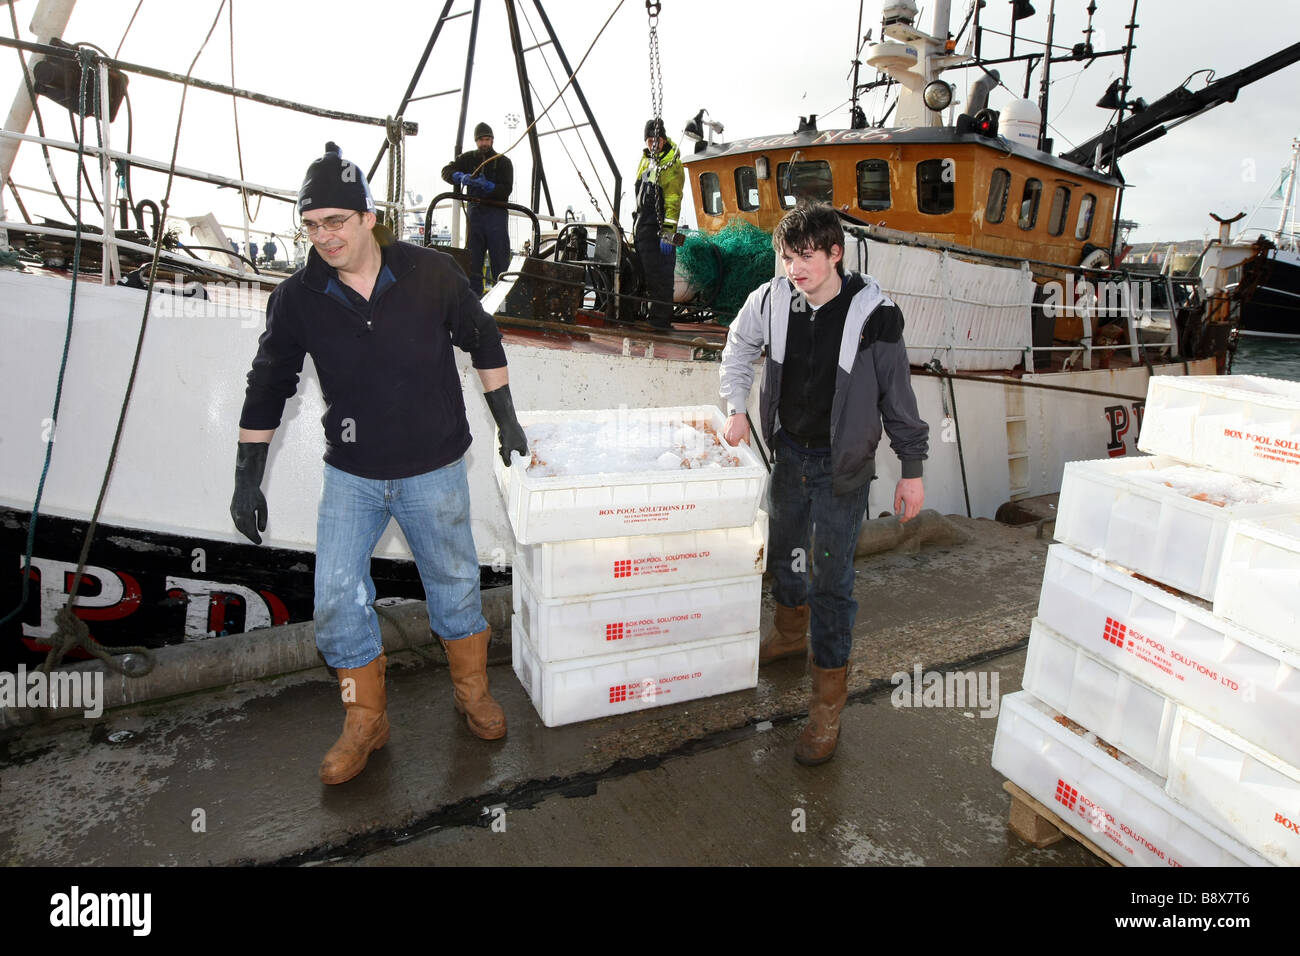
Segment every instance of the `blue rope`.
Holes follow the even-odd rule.
[[[82,246],[82,222],[79,213],[76,217],[70,296],[63,351],[59,369],[51,418],[51,430],[30,518],[24,560],[22,590],[19,604],[0,621],[0,626],[6,625],[24,610],[30,596],[31,562],[34,551],[35,530],[45,482],[51,465],[52,453],[57,435],[57,425],[64,379],[70,348]],[[77,159],[79,168],[84,158],[85,103],[88,81],[88,68],[93,62],[93,52],[82,48],[79,52],[81,71],[79,98],[79,110],[81,118],[81,128],[78,143]],[[77,176],[76,209],[80,211],[82,198],[82,176]]]

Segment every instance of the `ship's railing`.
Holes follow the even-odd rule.
[[[1034,370],[1034,355],[1080,351],[1080,367],[1091,368],[1093,351],[1114,353],[1126,349],[1133,364],[1149,362],[1149,351],[1158,350],[1178,359],[1181,350],[1179,315],[1187,306],[1204,299],[1199,279],[1142,273],[1128,268],[1106,269],[1009,256],[886,228],[844,221],[846,235],[858,243],[858,267],[879,277],[870,267],[869,241],[914,248],[971,263],[1006,270],[1030,270],[1036,283],[1034,301],[981,302],[962,297],[952,301],[1004,311],[1008,308],[1027,309],[1030,317],[1030,339],[962,346],[951,340],[933,344],[908,341],[909,352],[958,353],[1015,353],[1024,355],[1026,370]],[[1072,344],[1053,345],[1056,317],[1079,319],[1082,333]],[[1124,340],[1105,344],[1096,341],[1098,329],[1111,322],[1125,326]],[[951,297],[944,290],[898,289],[897,295],[931,300]],[[1162,328],[1167,317],[1168,335],[1143,341],[1144,331]],[[850,250],[846,249],[846,263],[855,261]],[[892,296],[896,291],[885,286]]]
[[[89,48],[31,42],[0,36],[0,46],[36,54],[57,62],[69,62],[74,74],[79,72],[78,62],[86,63],[85,70],[93,73],[86,114],[103,115],[109,108],[110,71],[140,75],[251,101],[294,112],[356,124],[383,127],[392,135],[404,136],[417,134],[419,125],[402,117],[376,117],[319,107],[111,58]],[[129,246],[117,239],[114,218],[118,208],[111,196],[116,179],[111,166],[116,161],[128,168],[139,168],[239,190],[246,196],[258,196],[296,204],[297,189],[272,187],[207,171],[183,167],[173,167],[171,163],[110,148],[110,125],[106,118],[99,124],[103,142],[102,147],[0,129],[0,148],[25,141],[98,158],[103,185],[102,236],[93,237],[84,232],[80,237],[104,243],[103,282],[110,285],[121,274],[116,251]],[[10,224],[0,194],[0,249],[8,245],[8,228],[38,233],[31,223]],[[402,223],[406,209],[400,202],[375,202],[379,208],[391,212],[391,222]],[[247,220],[242,226],[230,227],[244,232],[245,238],[254,233],[280,237],[280,233],[255,230]],[[81,224],[93,221],[83,213],[84,198],[74,213]],[[7,159],[4,170],[6,178],[14,150],[0,149]],[[213,265],[212,271],[222,273],[222,267]]]
[[[167,173],[171,168],[168,162],[109,148],[0,129],[0,140],[26,142],[102,158],[107,161],[119,161],[154,172]],[[297,189],[271,186],[196,168],[176,166],[173,173],[180,177],[221,187],[238,189],[249,194],[294,204],[297,200]],[[127,249],[149,255],[153,248],[119,238],[113,219],[117,209],[104,206],[104,233],[81,232],[81,240],[102,243],[108,256],[116,257],[118,249]],[[72,239],[77,237],[76,231],[7,219],[0,219],[0,230],[34,233]],[[255,229],[248,225],[233,225],[221,224],[223,228],[286,239],[286,243],[292,244],[296,237],[277,232]],[[247,270],[227,268],[206,260],[202,262],[204,269],[218,274],[248,277]],[[160,257],[194,267],[196,260],[164,249]],[[375,200],[377,208],[390,211],[396,217],[408,210],[404,205]],[[59,195],[52,191],[24,185],[21,191],[52,195]],[[259,277],[259,281],[274,283],[280,281],[271,277]],[[80,205],[87,206],[94,202],[84,196]]]

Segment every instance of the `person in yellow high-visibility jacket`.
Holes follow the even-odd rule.
[[[653,119],[646,122],[644,133],[646,145],[637,170],[635,183],[634,244],[645,276],[646,296],[653,300],[649,309],[650,325],[664,330],[671,327],[672,304],[677,228],[685,177],[678,147],[666,137],[662,120]]]

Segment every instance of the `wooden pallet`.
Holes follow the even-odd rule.
[[[1036,848],[1044,848],[1054,844],[1066,837],[1074,840],[1110,866],[1119,867],[1123,864],[1074,827],[1011,781],[1005,781],[1002,787],[1011,795],[1010,828],[1021,838]]]

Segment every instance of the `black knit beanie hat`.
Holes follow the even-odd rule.
[[[476,140],[483,137],[494,137],[492,129],[487,123],[480,122],[476,126],[474,132],[474,139]]]
[[[332,141],[326,143],[324,155],[311,163],[300,188],[297,205],[299,214],[318,208],[332,208],[374,212],[376,208],[364,174],[354,162],[342,160],[340,148]]]
[[[652,118],[645,123],[643,139],[648,139],[655,137],[667,138],[662,119]]]

